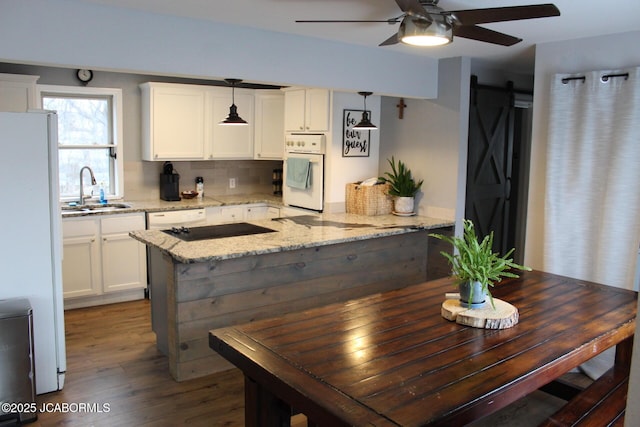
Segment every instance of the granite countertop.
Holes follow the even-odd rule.
[[[98,209],[87,211],[83,211],[63,210],[62,214],[63,218],[80,217],[94,215],[107,215],[140,212],[157,212],[175,210],[197,209],[201,208],[221,206],[260,203],[265,203],[279,207],[283,206],[281,196],[276,196],[268,194],[256,193],[250,194],[226,195],[217,195],[213,197],[208,197],[189,199],[183,199],[179,201],[165,201],[160,199],[152,200],[136,200],[116,201],[113,203],[123,203],[130,207],[111,210],[104,210]]]
[[[191,263],[212,261],[293,250],[382,237],[453,225],[452,221],[422,216],[402,217],[392,215],[366,216],[350,214],[332,214],[304,215],[265,220],[247,221],[252,224],[272,229],[277,232],[188,242],[158,230],[135,231],[129,234],[134,238],[148,245],[159,249],[181,263]]]

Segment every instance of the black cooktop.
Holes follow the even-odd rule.
[[[242,222],[243,223],[236,223],[186,228],[187,227],[174,227],[171,229],[161,231],[185,241],[195,241],[249,235],[275,232],[276,231],[268,228]]]

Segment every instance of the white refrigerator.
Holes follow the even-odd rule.
[[[57,114],[45,111],[24,113],[0,113],[0,202],[0,222],[2,226],[0,250],[0,300],[21,297],[29,299],[33,313],[36,394],[40,394],[63,389],[66,366],[66,358],[62,285],[62,246],[58,175]]]

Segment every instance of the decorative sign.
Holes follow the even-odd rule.
[[[343,133],[342,156],[345,157],[369,157],[370,147],[370,130],[364,130],[352,129],[356,124],[360,122],[364,110],[352,110],[344,109],[343,116]],[[369,110],[366,111],[370,114]]]

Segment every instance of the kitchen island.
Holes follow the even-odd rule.
[[[363,216],[348,214],[322,214],[297,216],[249,222],[274,231],[267,233],[188,242],[159,230],[135,231],[131,236],[147,245],[149,249],[152,322],[159,349],[168,356],[171,374],[178,381],[195,378],[233,367],[208,347],[208,330],[276,316],[414,284],[425,281],[427,272],[427,237],[429,230],[453,225],[450,221],[427,217]]]

